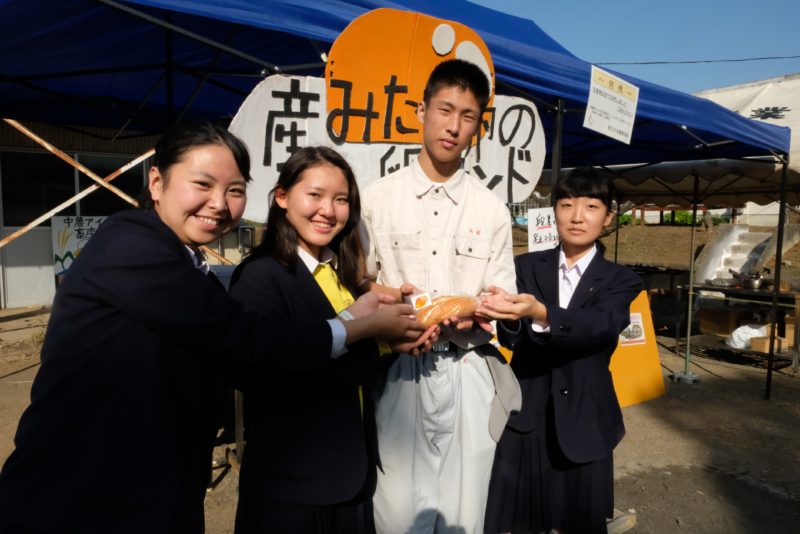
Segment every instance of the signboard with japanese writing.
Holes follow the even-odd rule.
[[[620,78],[593,65],[591,69],[591,78],[589,96],[583,123],[584,127],[625,143],[630,144],[638,101],[639,88]]]
[[[54,268],[56,277],[60,279],[69,269],[72,263],[103,221],[105,220],[105,216],[53,216],[51,220],[52,243],[54,256]]]
[[[531,252],[553,248],[559,241],[553,207],[547,207],[545,208],[534,208],[528,210],[528,251]]]
[[[429,72],[441,61],[457,58],[473,62],[485,72],[493,87],[494,69],[487,47],[474,31],[460,24],[414,13],[384,8],[369,12],[351,23],[335,42],[329,54],[325,78],[274,75],[263,80],[247,98],[232,121],[230,129],[246,142],[251,152],[253,182],[248,185],[248,201],[244,218],[255,221],[265,221],[268,196],[287,157],[303,146],[326,145],[342,153],[351,165],[361,188],[375,180],[410,164],[421,150],[422,132],[417,110]],[[520,98],[493,94],[482,122],[481,134],[464,153],[464,167],[505,202],[520,202],[530,195],[540,176],[545,156],[545,141],[541,121],[533,103]]]

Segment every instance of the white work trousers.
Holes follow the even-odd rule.
[[[463,532],[467,534],[482,534],[489,481],[496,444],[490,437],[488,423],[491,403],[495,395],[495,386],[484,358],[472,350],[461,355],[455,352],[441,353],[426,353],[417,358],[402,354],[389,370],[383,391],[377,390],[376,414],[380,455],[384,473],[378,473],[378,482],[373,502],[377,532],[381,534],[430,534],[436,532]]]

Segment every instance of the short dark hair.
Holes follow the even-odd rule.
[[[306,170],[320,165],[329,164],[341,170],[344,175],[348,185],[349,218],[344,227],[332,240],[330,247],[337,255],[336,271],[341,283],[355,295],[364,272],[364,253],[358,233],[360,221],[360,196],[354,172],[343,156],[333,149],[323,146],[311,146],[299,149],[284,163],[276,183],[269,196],[269,212],[263,237],[261,242],[251,257],[255,258],[267,255],[271,255],[287,269],[294,270],[298,256],[297,252],[298,238],[297,232],[287,218],[286,210],[278,205],[274,195],[277,189],[288,191],[299,181]]]
[[[423,95],[423,102],[428,105],[432,97],[443,87],[458,87],[463,90],[468,90],[472,92],[479,104],[481,113],[483,113],[488,105],[490,94],[490,82],[483,70],[475,64],[468,61],[457,59],[451,59],[440,63],[435,67],[429,76]]]
[[[613,198],[614,194],[613,185],[610,179],[607,175],[600,173],[591,167],[579,167],[574,169],[566,176],[557,181],[553,189],[553,202],[554,206],[560,199],[569,198],[587,197],[599,200],[606,206],[610,212],[613,208]]]
[[[250,156],[247,148],[243,141],[227,130],[224,126],[211,122],[193,122],[173,126],[163,134],[155,146],[154,165],[160,171],[165,187],[169,179],[169,171],[171,167],[182,160],[186,153],[195,148],[212,145],[225,146],[230,149],[239,170],[246,182],[251,181],[250,170]],[[153,208],[153,202],[147,184],[140,196],[140,208],[146,209]]]

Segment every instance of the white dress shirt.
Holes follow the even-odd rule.
[[[597,251],[596,244],[592,248],[570,267],[567,266],[567,260],[563,248],[559,247],[559,307],[563,309],[567,309],[576,288],[582,276],[595,256]],[[542,333],[546,333],[550,331],[549,325],[545,326],[533,320],[530,326],[534,332]]]

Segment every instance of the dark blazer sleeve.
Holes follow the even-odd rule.
[[[533,343],[547,345],[556,350],[563,349],[574,349],[578,351],[588,351],[609,346],[615,346],[620,333],[630,322],[630,304],[644,287],[640,277],[625,267],[604,263],[609,266],[606,276],[598,280],[586,302],[582,304],[577,302],[566,309],[560,307],[558,302],[544,302],[547,309],[550,326],[550,333],[536,333],[530,328],[531,320],[526,320],[524,329]],[[580,299],[584,292],[576,292],[572,299]],[[530,292],[534,289],[528,285],[525,292]],[[595,283],[590,279],[586,283]]]
[[[235,270],[230,289],[231,297],[242,304],[246,310],[256,313],[266,321],[285,320],[289,318],[298,320],[327,319],[335,318],[336,314],[322,291],[304,265],[299,262],[295,270],[290,270],[280,264],[273,257],[260,257],[243,263]],[[376,343],[369,338],[349,345],[346,353],[336,358],[331,358],[330,353],[324,358],[319,358],[300,345],[274,359],[273,366],[276,387],[283,392],[300,387],[309,394],[325,394],[335,389],[356,386],[363,383],[382,362]],[[247,389],[258,384],[248,384],[246,379],[238,384],[241,389]]]
[[[92,242],[92,268],[79,273],[95,296],[140,324],[179,345],[203,355],[212,355],[242,373],[264,370],[269,355],[288,351],[299,346],[318,359],[328,358],[331,348],[331,328],[322,320],[299,321],[282,318],[265,322],[255,314],[247,313],[241,305],[233,300],[217,284],[209,283],[207,277],[192,267],[184,246],[158,218],[139,212],[130,212],[105,223]]]
[[[371,492],[377,462],[377,447],[370,393],[359,394],[359,387],[384,363],[373,340],[363,340],[348,346],[348,352],[336,358],[316,358],[301,347],[275,357],[271,383],[266,388],[246,380],[239,382],[244,393],[245,425],[248,440],[240,477],[240,507],[259,500],[311,504],[329,504],[350,499],[360,490]],[[230,294],[248,309],[257,312],[266,320],[281,318],[333,318],[336,314],[322,291],[301,261],[291,270],[281,265],[271,256],[247,259],[237,269],[232,279]]]

